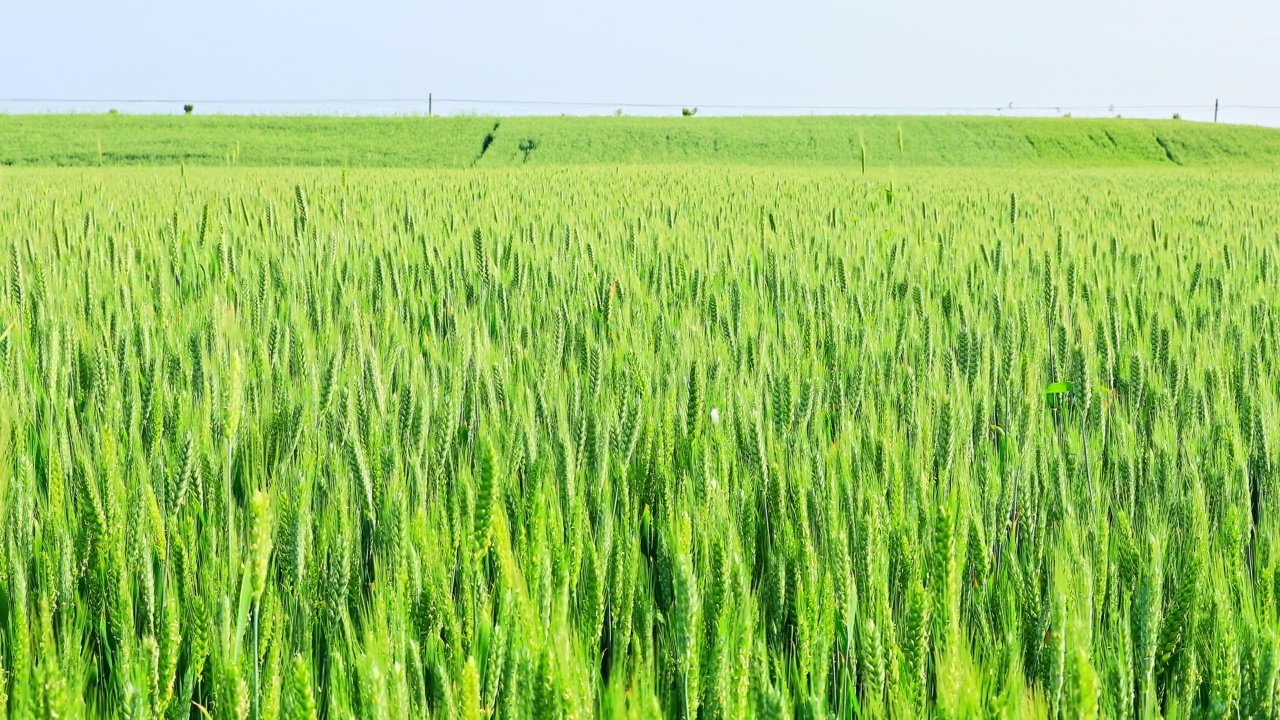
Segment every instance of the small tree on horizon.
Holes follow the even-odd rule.
[[[194,105],[190,104],[185,104],[183,107],[185,114],[190,115],[192,114],[194,109]]]

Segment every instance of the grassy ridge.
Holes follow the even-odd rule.
[[[479,117],[432,118],[67,115],[0,115],[0,166],[191,165],[406,167],[454,168],[479,166],[618,164],[711,164],[851,166],[876,169],[910,167],[992,167],[1237,166],[1280,169],[1280,130],[1176,121],[994,118],[990,117],[764,117],[753,118]]]

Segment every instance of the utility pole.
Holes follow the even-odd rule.
[[[428,105],[428,113],[429,117],[433,116],[433,95],[429,92]],[[1215,114],[1215,122],[1216,120],[1216,112]]]
[[[1215,99],[1214,119],[1214,123],[1218,123],[1219,100]]]

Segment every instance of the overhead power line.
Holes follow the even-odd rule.
[[[1139,105],[970,105],[964,106],[930,105],[724,104],[584,101],[517,99],[427,97],[385,98],[45,98],[20,97],[16,98],[0,98],[0,104],[111,104],[132,105],[191,104],[250,106],[283,105],[383,105],[390,104],[413,105],[429,105],[433,103],[479,105],[659,109],[697,107],[709,110],[870,112],[934,113],[1023,112],[1092,112],[1212,110],[1216,105],[1200,103]],[[1216,106],[1225,110],[1280,111],[1280,105],[1237,105],[1223,104]]]

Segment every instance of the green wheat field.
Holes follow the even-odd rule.
[[[1280,131],[1132,121],[909,119],[686,120],[538,119],[387,120],[380,155],[340,155],[340,119],[7,118],[0,156],[0,718],[698,718],[1277,718],[1280,708]]]

